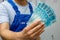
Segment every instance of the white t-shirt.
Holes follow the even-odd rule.
[[[1,3],[0,6],[0,23],[7,22],[9,22],[11,25],[13,21],[16,14],[13,8],[10,3],[9,3],[6,1],[5,1]],[[22,14],[26,14],[30,15],[30,13],[29,4],[28,4],[25,6],[18,5],[14,0],[12,1],[15,3],[18,8],[18,9],[21,13]],[[31,4],[33,8],[34,11],[35,6],[31,3]]]

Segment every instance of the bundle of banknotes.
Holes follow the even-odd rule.
[[[28,25],[32,23],[34,20],[39,19],[40,19],[40,21],[44,23],[45,27],[47,27],[52,24],[56,22],[56,16],[53,9],[48,5],[44,3],[39,3],[37,7],[35,9],[29,21],[28,20]]]

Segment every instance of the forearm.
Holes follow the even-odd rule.
[[[3,37],[5,39],[12,40],[13,38],[13,40],[17,38],[18,37],[16,32],[13,32],[9,30],[4,30],[2,31],[1,32],[1,37]]]
[[[1,23],[0,26],[0,33],[1,37],[5,39],[10,39],[8,40],[13,39],[14,39],[18,37],[17,34],[17,32],[10,31],[9,28],[9,23]]]

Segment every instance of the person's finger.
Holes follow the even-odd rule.
[[[23,29],[25,30],[22,31],[26,32],[32,29],[41,23],[38,19],[37,21],[35,21],[30,25]]]
[[[36,33],[35,37],[36,36],[39,36],[46,30],[42,30],[41,32]]]
[[[42,32],[37,33],[37,35],[33,35],[34,39],[38,38],[45,30],[40,31]]]
[[[31,37],[34,37],[39,35],[44,31],[44,27],[43,27],[36,32],[31,35]]]
[[[44,24],[42,23],[40,24],[28,32],[26,33],[29,35],[31,35],[36,32],[40,29],[44,28]]]
[[[34,34],[30,36],[32,38],[36,38],[41,35],[44,31],[43,29],[41,32],[34,35]]]

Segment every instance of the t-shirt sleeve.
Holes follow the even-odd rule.
[[[0,23],[9,22],[9,19],[7,10],[1,3],[0,5]]]

